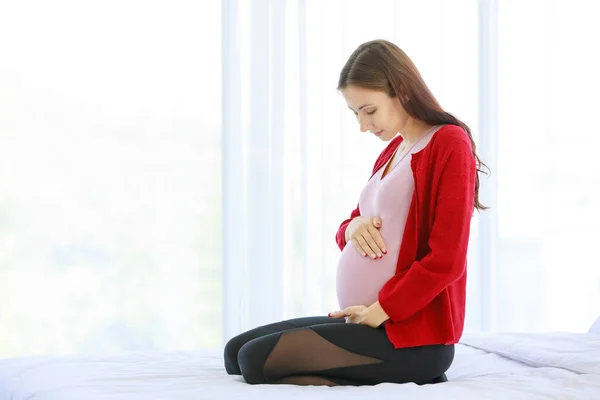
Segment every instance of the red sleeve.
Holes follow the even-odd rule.
[[[407,319],[427,305],[446,288],[463,275],[466,267],[466,259],[471,221],[474,209],[474,196],[476,172],[476,165],[469,143],[461,142],[449,154],[438,181],[438,188],[433,223],[428,242],[430,251],[421,261],[415,261],[404,274],[397,274],[388,281],[379,292],[378,301],[391,320],[395,322]]]
[[[336,241],[340,250],[344,249],[346,243],[345,238],[345,231],[348,225],[355,217],[360,216],[360,211],[358,205],[357,208],[351,212],[350,218],[347,219],[342,222],[336,234]]]
[[[402,141],[401,136],[397,136],[397,137],[393,139],[388,146],[384,149],[375,162],[371,177],[372,175],[388,161],[391,155],[401,142]],[[347,219],[342,222],[336,234],[336,242],[341,251],[343,250],[346,244],[345,239],[345,231],[349,223],[356,217],[361,215],[358,204],[357,208],[351,212],[350,218]]]

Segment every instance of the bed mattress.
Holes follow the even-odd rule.
[[[465,335],[456,349],[455,361],[448,373],[449,383],[419,386],[412,384],[386,384],[358,387],[331,387],[276,385],[247,385],[240,376],[229,376],[225,372],[220,351],[198,352],[127,353],[115,355],[93,355],[61,357],[27,357],[0,360],[0,400],[48,399],[132,399],[246,399],[275,400],[300,398],[323,399],[343,399],[392,398],[407,400],[416,399],[584,399],[589,400],[600,399],[600,335],[564,333],[547,334],[489,334]]]

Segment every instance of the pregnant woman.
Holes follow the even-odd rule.
[[[478,158],[469,128],[441,107],[406,54],[394,44],[382,39],[363,43],[354,51],[341,71],[338,86],[349,108],[355,115],[362,132],[369,132],[388,144],[376,161],[371,176],[360,194],[357,207],[339,227],[336,240],[341,252],[337,272],[337,294],[341,310],[322,316],[293,319],[256,328],[231,339],[225,347],[225,366],[228,374],[241,374],[249,384],[342,385],[372,385],[385,382],[427,384],[447,381],[445,373],[454,361],[454,346],[462,336],[465,313],[466,277],[466,257],[473,211],[485,209],[478,200],[479,173],[484,166]]]

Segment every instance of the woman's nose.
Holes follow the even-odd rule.
[[[361,132],[363,132],[363,133],[369,130],[370,126],[370,122],[365,118],[360,118],[359,116],[359,123]]]

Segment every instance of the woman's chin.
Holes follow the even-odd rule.
[[[390,134],[386,132],[378,136],[377,137],[381,140],[385,142],[387,142],[391,140],[396,136],[391,134]]]

